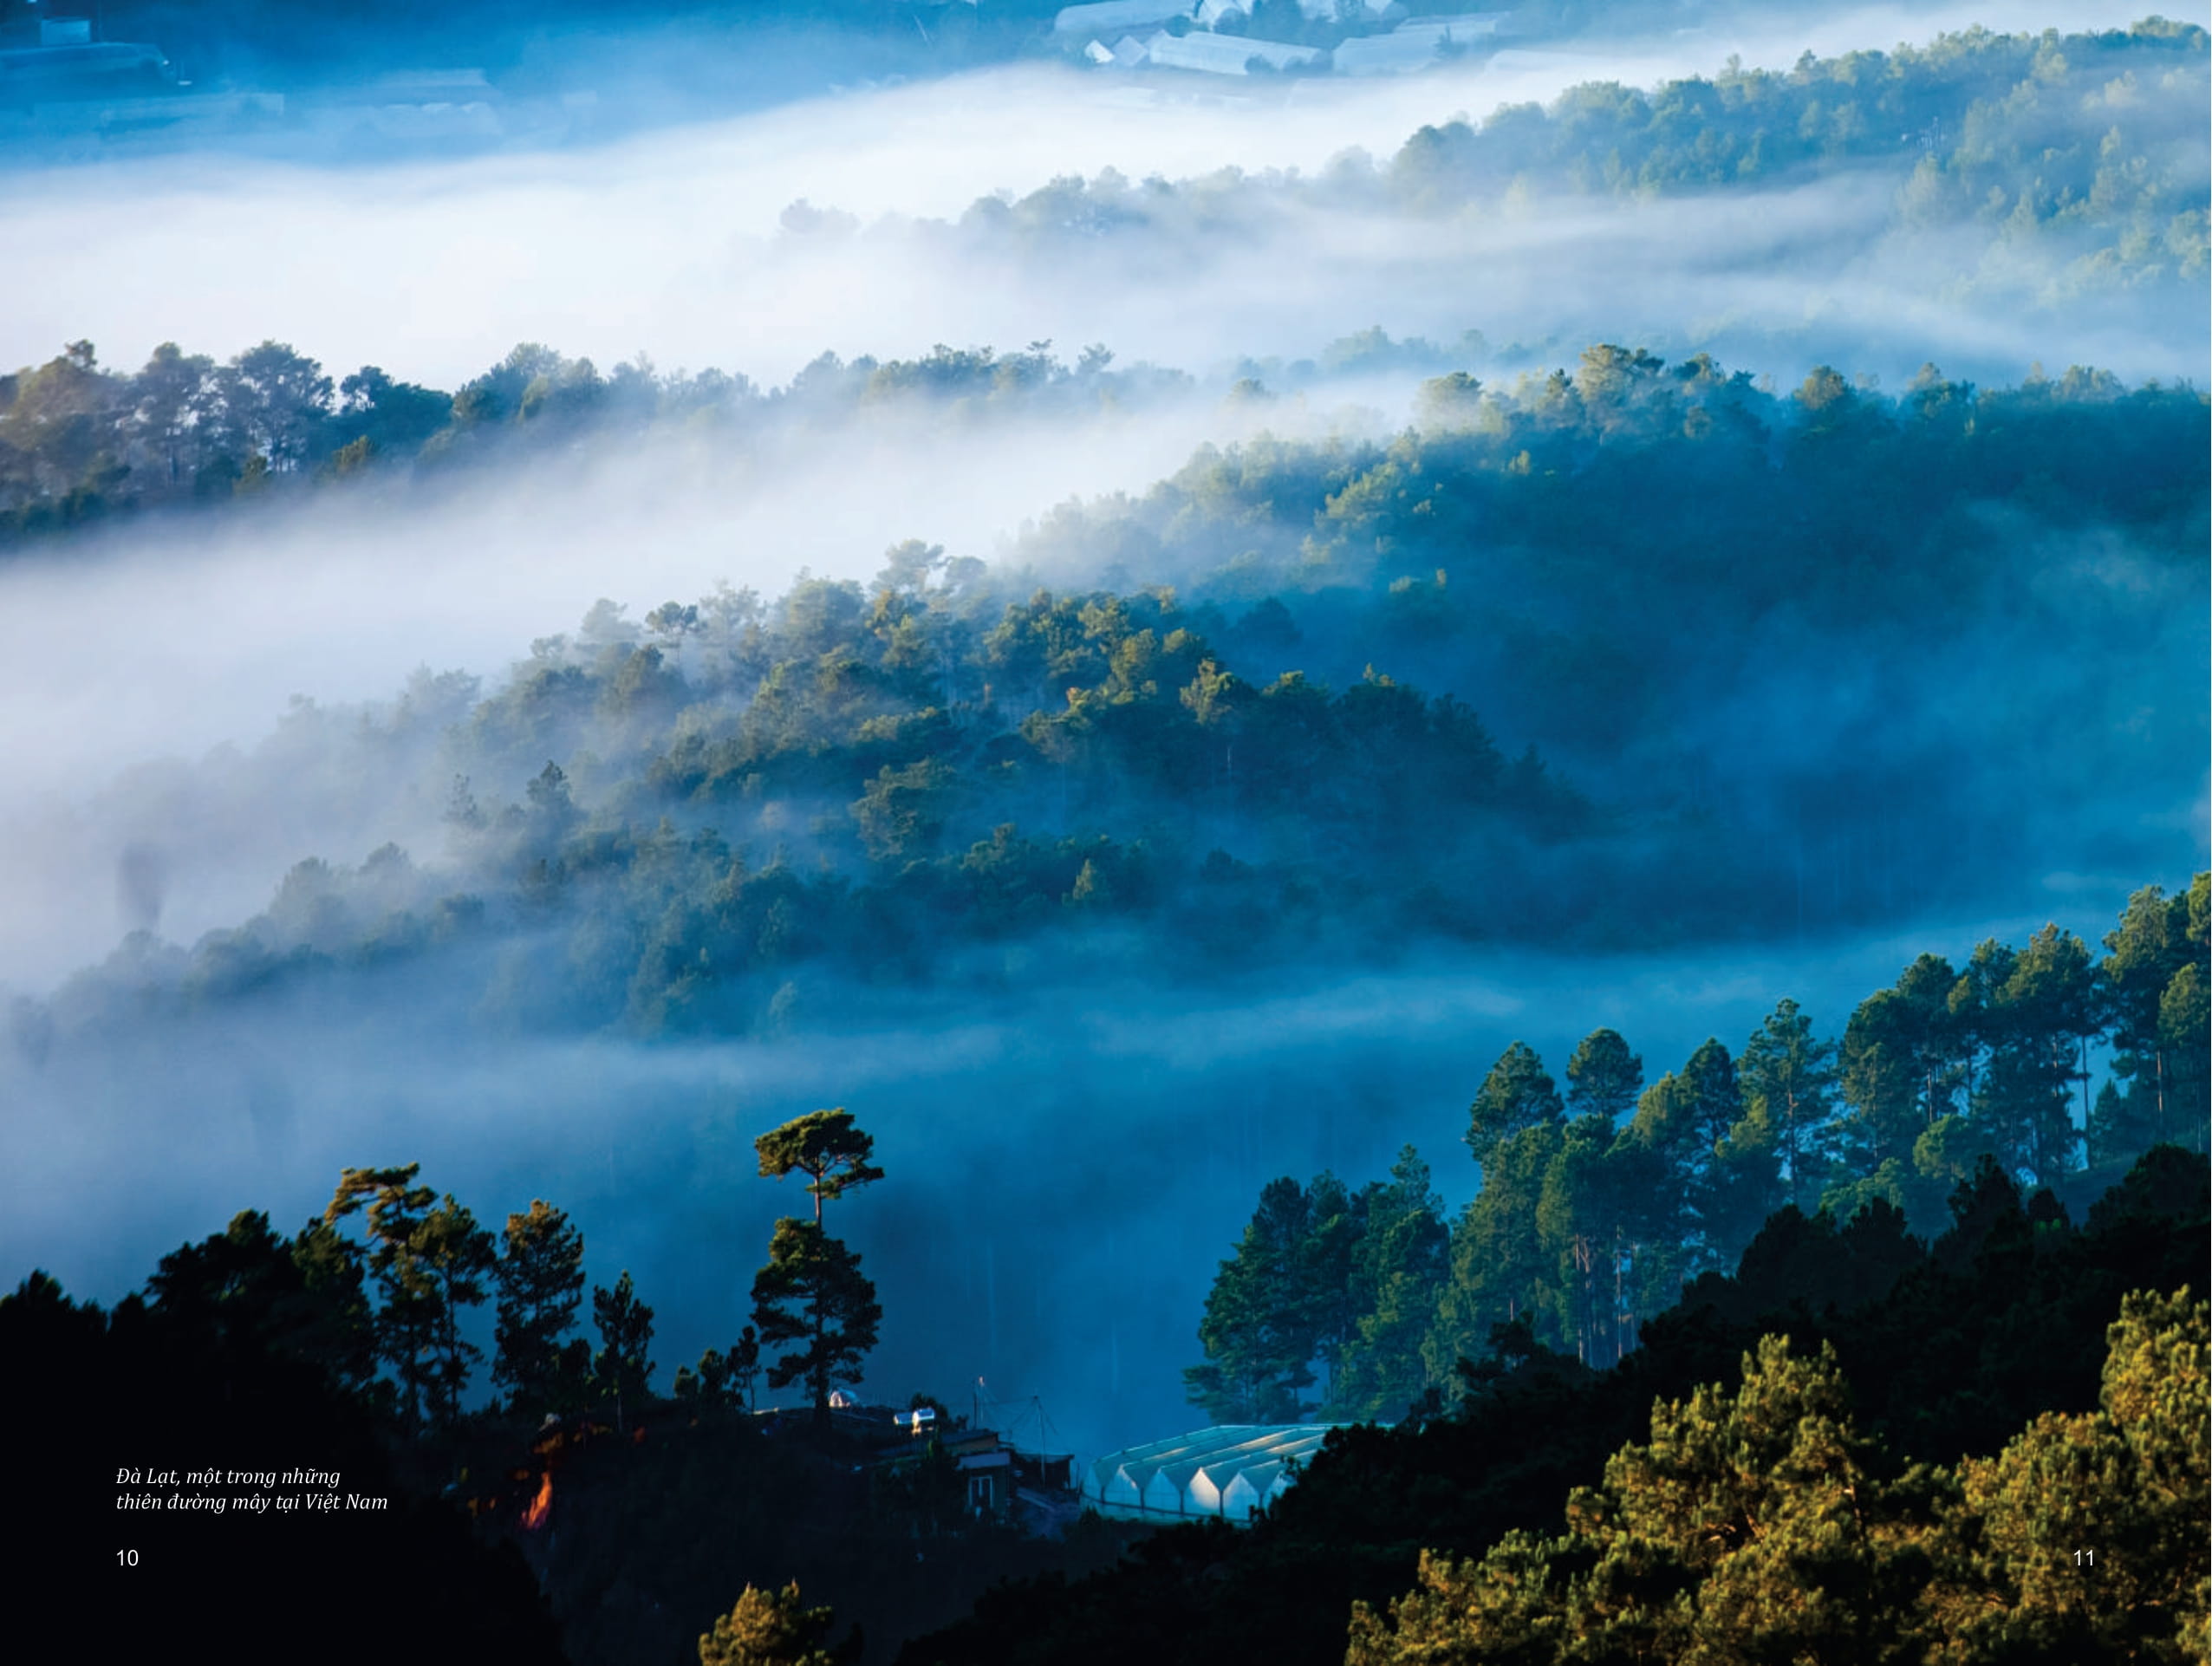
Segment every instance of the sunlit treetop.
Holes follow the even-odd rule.
[[[786,1123],[755,1140],[762,1176],[780,1179],[797,1170],[810,1175],[806,1190],[815,1198],[815,1223],[819,1226],[823,1202],[842,1196],[846,1190],[884,1178],[883,1170],[871,1164],[874,1138],[858,1128],[848,1110],[839,1108],[816,1110]]]

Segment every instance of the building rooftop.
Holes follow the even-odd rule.
[[[1156,39],[1149,44],[1148,61],[1153,65],[1239,76],[1248,73],[1248,63],[1256,57],[1278,69],[1328,61],[1324,49],[1241,36],[1195,33],[1183,36]]]
[[[1295,1481],[1296,1468],[1320,1449],[1332,1424],[1222,1425],[1107,1454],[1090,1464],[1081,1489],[1083,1504],[1111,1518],[1155,1521],[1213,1516],[1235,1522],[1247,1521],[1256,1508],[1282,1496]]]

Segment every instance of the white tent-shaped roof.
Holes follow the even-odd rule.
[[[1256,1507],[1284,1494],[1294,1478],[1293,1463],[1309,1460],[1322,1446],[1330,1425],[1223,1425],[1107,1454],[1091,1464],[1082,1489],[1085,1504],[1110,1517],[1158,1521],[1213,1516],[1238,1522],[1247,1520]]]
[[[1356,75],[1404,73],[1422,69],[1438,60],[1448,46],[1462,48],[1498,36],[1507,13],[1473,13],[1410,19],[1399,24],[1389,34],[1356,38],[1344,42],[1335,50],[1334,67],[1341,74]]]
[[[1093,1501],[1104,1514],[1115,1515],[1143,1511],[1142,1481],[1132,1476],[1125,1466],[1116,1465],[1102,1474],[1094,1468],[1093,1485],[1089,1490]]]
[[[1320,49],[1239,36],[1205,33],[1156,40],[1149,45],[1149,62],[1157,66],[1239,76],[1248,74],[1247,64],[1256,57],[1277,69],[1324,62],[1328,54]]]
[[[1222,1492],[1220,1514],[1233,1520],[1246,1520],[1257,1507],[1283,1495],[1291,1484],[1291,1474],[1281,1462],[1272,1461],[1240,1469]]]

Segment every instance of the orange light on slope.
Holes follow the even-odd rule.
[[[525,1510],[522,1518],[522,1526],[526,1530],[534,1531],[543,1526],[550,1513],[553,1484],[550,1470],[543,1476],[537,1496]]]

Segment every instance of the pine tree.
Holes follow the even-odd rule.
[[[2168,1113],[2181,1138],[2201,1150],[2206,1144],[2209,1109],[2212,1109],[2212,1081],[2208,1081],[2208,1037],[2212,1035],[2212,982],[2198,964],[2184,966],[2169,984],[2161,999],[2159,1016],[2160,1046],[2172,1064],[2173,1101]]]
[[[462,1309],[483,1304],[487,1293],[487,1282],[498,1266],[492,1236],[478,1225],[472,1213],[449,1194],[421,1220],[413,1245],[424,1272],[436,1292],[436,1322],[433,1331],[432,1365],[427,1399],[436,1420],[448,1425],[457,1420],[474,1363],[481,1359],[482,1350],[460,1334]]]
[[[1562,1275],[1558,1245],[1546,1246],[1539,1218],[1546,1175],[1564,1144],[1565,1108],[1554,1081],[1532,1048],[1517,1040],[1499,1058],[1470,1107],[1466,1142],[1482,1171],[1480,1188],[1448,1236],[1447,1273],[1438,1285],[1432,1325],[1421,1348],[1428,1377],[1434,1383],[1452,1383],[1458,1359],[1478,1357],[1493,1325],[1526,1316],[1541,1321],[1546,1338],[1552,1337]],[[1608,1084],[1597,1090],[1616,1092],[1627,1061],[1610,1057]]]
[[[761,1590],[748,1585],[729,1615],[716,1617],[712,1630],[699,1637],[698,1646],[701,1666],[836,1666],[843,1650],[834,1653],[823,1646],[833,1621],[832,1609],[802,1607],[799,1587],[795,1580],[779,1592]]]
[[[835,1386],[860,1381],[862,1357],[875,1345],[882,1312],[873,1284],[860,1272],[860,1258],[841,1241],[824,1233],[817,1224],[787,1217],[777,1221],[771,1240],[769,1262],[756,1276],[752,1288],[755,1322],[762,1344],[802,1344],[779,1356],[767,1370],[767,1381],[771,1389],[803,1383],[811,1399],[818,1428],[828,1428],[830,1393]]]
[[[1450,1378],[1431,1366],[1426,1343],[1435,1324],[1438,1299],[1450,1269],[1450,1239],[1429,1168],[1413,1146],[1407,1145],[1392,1167],[1389,1184],[1367,1188],[1364,1227],[1350,1253],[1350,1284],[1357,1318],[1331,1371],[1330,1417],[1399,1419],[1428,1397],[1428,1390]]]
[[[1974,1663],[2033,1659],[2202,1663],[2207,1656],[2206,1615],[2212,1603],[2204,1545],[2205,1501],[2212,1480],[2207,1460],[2208,1308],[2186,1289],[2167,1297],[2140,1291],[2124,1298],[2119,1318],[2110,1326],[2099,1411],[2083,1415],[2044,1413],[1993,1459],[1968,1458],[1962,1466],[1963,1498],[1945,1533],[1928,1604],[1952,1644],[1945,1659]]]
[[[562,1349],[575,1327],[585,1284],[582,1237],[565,1213],[536,1199],[527,1213],[508,1215],[497,1273],[498,1290],[493,1378],[508,1389],[513,1410],[533,1418],[555,1409],[562,1396]]]
[[[1538,1663],[1643,1660],[1708,1663],[1818,1660],[1899,1666],[1923,1658],[1912,1611],[1925,1570],[1924,1524],[1898,1507],[1881,1482],[1874,1449],[1851,1428],[1844,1384],[1831,1350],[1811,1360],[1793,1353],[1786,1337],[1768,1337],[1745,1360],[1740,1389],[1701,1388],[1688,1401],[1654,1404],[1649,1443],[1624,1447],[1607,1463],[1602,1485],[1571,1494],[1563,1536],[1512,1532],[1478,1561],[1423,1554],[1416,1588],[1382,1613],[1356,1604],[1347,1666],[1405,1666],[1451,1660]]]
[[[272,1231],[265,1214],[246,1210],[233,1217],[224,1232],[165,1255],[146,1286],[156,1307],[231,1350],[250,1354],[263,1351],[316,1365],[347,1389],[360,1392],[374,1378],[377,1357],[359,1248],[317,1220],[291,1242]]]
[[[1923,953],[1904,970],[1895,987],[1877,992],[1859,1005],[1846,1027],[1840,1054],[1840,1086],[1853,1115],[1839,1131],[1852,1164],[1862,1174],[1872,1173],[1886,1158],[1906,1163],[1919,1133],[1952,1110],[1962,1079],[1966,1041],[1952,1004],[1960,979],[1946,960]],[[1985,968],[1982,981],[1996,979],[2001,967]]]
[[[2103,940],[2107,953],[2098,971],[2113,1031],[2115,1076],[2131,1079],[2125,1096],[2114,1090],[2111,1102],[2100,1104],[2091,1123],[2092,1161],[2118,1162],[2169,1136],[2168,1104],[2171,1072],[2159,1020],[2163,996],[2176,973],[2188,963],[2186,896],[2168,899],[2160,887],[2151,885],[2130,896],[2118,927]],[[2126,1103],[2139,1097],[2147,1102],[2139,1110]]]
[[[1626,1142],[1646,1152],[1650,1171],[1639,1178],[1647,1189],[1637,1236],[1646,1248],[1637,1272],[1643,1276],[1639,1311],[1652,1311],[1671,1304],[1681,1283],[1705,1267],[1722,1264],[1755,1232],[1774,1193],[1773,1151],[1762,1128],[1747,1123],[1733,1062],[1718,1039],[1708,1038],[1679,1071],[1663,1077],[1643,1095]]]
[[[1616,1363],[1629,1345],[1633,1307],[1629,1274],[1643,1252],[1636,1225],[1648,1211],[1650,1155],[1622,1132],[1644,1087],[1643,1062],[1617,1031],[1601,1026],[1579,1043],[1566,1068],[1566,1104],[1582,1133],[1570,1136],[1547,1173],[1547,1220],[1553,1235],[1565,1232],[1562,1276],[1575,1286],[1574,1316],[1566,1331],[1588,1363]],[[1601,1124],[1607,1136],[1602,1150],[1596,1145]]]
[[[2007,977],[1994,992],[1988,1014],[1994,1044],[1973,1113],[1977,1133],[2009,1168],[2047,1184],[2072,1170],[2081,1136],[2072,1120],[2072,1084],[2089,1079],[2080,1057],[2101,1026],[2090,953],[2081,940],[2054,926],[2046,926],[2011,961]]]
[[[1643,1064],[1619,1033],[1607,1027],[1593,1031],[1578,1046],[1566,1068],[1568,1110],[1578,1116],[1599,1115],[1616,1126],[1632,1112],[1643,1084]]]
[[[1493,1326],[1525,1318],[1538,1324],[1545,1340],[1554,1339],[1561,1276],[1558,1246],[1546,1246],[1541,1217],[1546,1179],[1566,1140],[1563,1125],[1548,1114],[1556,1095],[1532,1096],[1543,1110],[1487,1146],[1480,1189],[1449,1233],[1448,1273],[1438,1294],[1435,1325],[1423,1350],[1429,1376],[1436,1383],[1450,1383],[1460,1357],[1480,1357]]]
[[[1504,1141],[1527,1128],[1558,1126],[1564,1120],[1565,1110],[1553,1080],[1544,1069],[1540,1058],[1523,1042],[1514,1041],[1493,1067],[1470,1109],[1468,1132],[1464,1137],[1477,1162],[1487,1166],[1490,1154]]]
[[[1617,1136],[1609,1118],[1591,1112],[1570,1122],[1546,1166],[1536,1214],[1541,1245],[1556,1263],[1552,1327],[1584,1364],[1612,1363],[1618,1344],[1610,1314],[1615,1295],[1613,1258],[1617,1218],[1607,1159]]]
[[[1773,1129],[1787,1186],[1788,1200],[1804,1212],[1818,1194],[1818,1181],[1827,1171],[1829,1138],[1834,1111],[1836,1044],[1813,1037],[1811,1022],[1793,999],[1784,999],[1747,1041],[1739,1058],[1739,1077],[1745,1100]]]
[[[302,1274],[304,1296],[315,1315],[303,1340],[303,1348],[326,1364],[339,1382],[358,1392],[371,1392],[377,1369],[376,1336],[361,1247],[320,1216],[305,1222],[291,1241],[290,1253]]]
[[[368,1269],[376,1280],[381,1302],[374,1321],[379,1355],[391,1366],[398,1380],[408,1426],[420,1428],[426,1397],[434,1393],[438,1376],[436,1352],[445,1318],[439,1282],[422,1258],[419,1233],[438,1196],[433,1188],[414,1184],[420,1164],[398,1168],[344,1170],[323,1220],[330,1227],[366,1209]]]
[[[849,1112],[841,1108],[813,1111],[758,1137],[755,1143],[762,1176],[780,1179],[796,1171],[810,1176],[805,1190],[813,1196],[815,1225],[821,1226],[823,1205],[852,1189],[882,1179],[885,1172],[871,1164],[874,1138],[860,1129]]]
[[[761,1343],[756,1327],[749,1324],[744,1327],[738,1338],[727,1351],[729,1378],[736,1402],[749,1412],[755,1409],[755,1386],[760,1372]]]
[[[1295,1422],[1308,1409],[1298,1397],[1316,1380],[1311,1365],[1317,1345],[1318,1305],[1311,1272],[1311,1201],[1294,1179],[1285,1177],[1268,1183],[1232,1258],[1220,1263],[1198,1330],[1207,1362],[1184,1370],[1187,1397],[1217,1422]]]
[[[1532,1666],[1643,1661],[1712,1666],[1743,1662],[1821,1662],[1851,1666],[2019,1666],[2024,1662],[2131,1661],[2177,1666],[2206,1660],[2212,1586],[2205,1551],[2204,1501],[2212,1480],[2205,1430],[2212,1311],[2188,1292],[2129,1294],[2109,1331],[2100,1410],[2085,1416],[2044,1413],[1994,1457],[1902,1468],[1857,1431],[1832,1348],[1805,1357],[1783,1336],[1766,1336],[1743,1360],[1740,1387],[1708,1386],[1652,1407],[1649,1441],[1622,1447],[1605,1465],[1602,1483],[1571,1494],[1561,1533],[1508,1533],[1478,1560],[1423,1553],[1414,1589],[1382,1611],[1356,1604],[1346,1666],[1430,1666],[1467,1662]],[[2016,1194],[1994,1162],[1982,1172],[1991,1198]]]
[[[592,1361],[594,1386],[600,1398],[614,1402],[619,1434],[626,1430],[626,1410],[647,1400],[653,1369],[648,1349],[654,1332],[654,1309],[637,1300],[631,1274],[625,1268],[612,1291],[596,1286],[591,1293],[595,1323],[603,1344]]]

